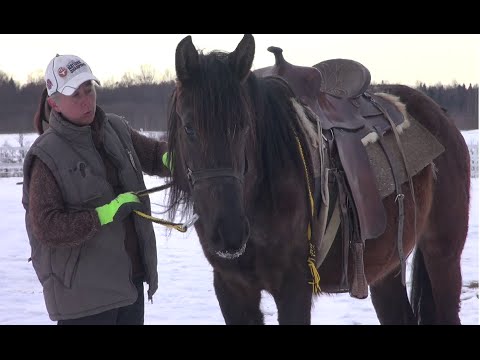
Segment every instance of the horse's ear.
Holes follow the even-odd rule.
[[[229,54],[228,59],[231,66],[233,70],[237,75],[239,80],[242,82],[247,78],[250,72],[253,62],[255,51],[255,42],[253,36],[250,34],[246,34],[242,39],[235,50]]]
[[[182,82],[191,78],[191,74],[195,72],[198,68],[199,60],[198,52],[193,44],[191,36],[187,36],[182,40],[180,42],[177,46],[175,57],[175,64],[178,81]]]

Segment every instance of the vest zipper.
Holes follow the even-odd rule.
[[[118,134],[114,128],[113,130],[117,135],[124,149],[127,153],[130,162],[135,171],[135,174],[139,183],[141,184],[143,183],[142,172],[138,170],[137,166],[135,164],[134,158],[132,153],[128,147],[121,138]],[[145,260],[146,256],[145,255],[145,243],[144,245],[145,238],[142,242],[140,239],[140,236],[137,231],[137,220],[134,216],[134,221],[133,221],[135,229],[137,233],[138,240],[138,244],[140,248],[141,254],[141,258],[146,275],[150,281],[150,271],[149,266]],[[132,268],[131,266],[130,276],[130,280],[133,285],[132,276]],[[153,296],[149,294],[148,300],[153,301]],[[105,151],[112,156],[105,145]],[[119,172],[119,179],[121,183],[122,181],[121,176]],[[116,169],[120,171],[120,167]]]
[[[117,196],[112,185],[106,180],[107,178],[107,174],[106,176],[107,170],[104,161],[98,150],[96,148],[92,138],[92,144],[98,157],[99,158],[104,170],[105,181],[106,181],[111,190],[114,195],[114,197]],[[104,146],[105,154],[109,156],[115,167],[120,181],[121,185],[124,186],[120,178],[120,167],[118,167],[119,164],[113,159],[116,159],[114,155],[109,150],[106,146]],[[131,284],[135,287],[135,285],[133,282],[132,276],[133,266],[130,260],[129,262],[129,279]],[[122,224],[125,234],[126,234],[125,226],[126,225]],[[129,257],[128,253],[125,248],[124,250],[127,255],[127,257]]]

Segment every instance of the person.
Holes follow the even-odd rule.
[[[31,261],[43,289],[44,298],[49,317],[59,325],[78,324],[144,324],[144,281],[148,284],[148,300],[152,300],[158,286],[156,241],[152,222],[132,212],[136,209],[151,215],[149,196],[138,197],[135,192],[146,189],[142,172],[166,178],[171,172],[162,160],[168,149],[168,142],[151,139],[133,129],[124,118],[112,113],[105,113],[97,103],[96,85],[101,85],[85,61],[75,55],[57,55],[49,63],[45,73],[45,87],[34,121],[39,135],[25,156],[22,204],[25,209],[25,222],[31,248]]]

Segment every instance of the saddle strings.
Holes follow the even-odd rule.
[[[310,178],[308,173],[308,169],[303,150],[301,143],[297,134],[294,128],[292,127],[293,132],[298,146],[299,151],[304,167],[307,186],[308,195],[309,199],[311,217],[308,225],[307,232],[307,238],[309,245],[309,256],[307,262],[309,268],[312,275],[312,280],[308,283],[312,285],[312,290],[314,294],[318,294],[321,290],[320,285],[320,276],[317,269],[316,264],[316,248],[312,241],[312,228],[315,211],[314,201],[313,194],[311,189]]]

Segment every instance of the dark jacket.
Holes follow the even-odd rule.
[[[50,117],[50,128],[35,141],[27,154],[24,164],[23,204],[26,210],[26,227],[32,250],[32,262],[38,277],[43,286],[47,309],[52,320],[69,319],[91,315],[114,308],[131,304],[136,300],[138,294],[131,278],[141,276],[149,284],[148,295],[150,300],[158,287],[156,242],[151,222],[135,215],[130,216],[122,222],[114,222],[101,227],[94,207],[108,203],[121,192],[145,189],[142,172],[164,176],[168,175],[168,170],[162,165],[161,156],[167,149],[166,143],[155,141],[141,135],[130,128],[123,119],[113,114],[106,115],[98,106],[95,119],[91,126],[78,127],[65,120],[54,111]],[[150,214],[150,203],[148,197],[141,197],[145,213]]]

